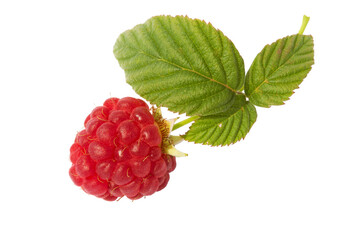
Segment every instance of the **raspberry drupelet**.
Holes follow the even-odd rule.
[[[144,196],[148,196],[165,188],[169,180],[169,173],[175,169],[176,165],[175,157],[167,154],[162,150],[163,138],[168,136],[163,136],[159,125],[162,122],[156,122],[147,104],[142,100],[129,97],[120,99],[116,98],[110,98],[105,101],[102,106],[98,106],[89,114],[84,123],[85,129],[79,132],[76,136],[75,140],[70,149],[70,158],[72,165],[69,171],[70,177],[76,186],[80,186],[85,192],[108,201],[113,201],[124,196],[132,200],[140,199]]]

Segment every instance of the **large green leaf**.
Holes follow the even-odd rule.
[[[241,94],[236,96],[235,104],[225,112],[207,116],[201,117],[192,124],[188,132],[183,136],[185,140],[206,145],[218,146],[221,145],[229,145],[238,141],[245,137],[256,120],[257,116],[256,110],[253,104],[247,101],[244,95]]]
[[[114,45],[114,55],[125,72],[127,81],[139,95],[154,104],[167,107],[171,111],[193,115],[207,115],[222,112],[229,108],[233,105],[236,96],[243,88],[245,76],[243,60],[232,42],[220,31],[203,21],[182,16],[157,16],[121,34]]]
[[[293,90],[297,88],[309,72],[314,61],[313,40],[312,36],[296,34],[278,40],[270,45],[266,45],[263,49],[257,56],[253,62],[246,76],[245,87],[245,91],[246,95],[253,104],[264,107],[269,107],[272,105],[281,105],[285,101],[293,94]]]

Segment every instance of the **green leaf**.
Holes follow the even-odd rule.
[[[244,95],[236,95],[236,100],[233,106],[225,112],[213,115],[201,117],[192,124],[188,132],[183,136],[185,140],[206,145],[218,146],[229,145],[238,141],[245,137],[256,120],[257,116],[256,110],[253,104],[247,101]]]
[[[297,88],[310,71],[314,61],[313,38],[309,35],[302,35],[296,34],[278,40],[270,45],[266,45],[261,52],[257,55],[250,68],[246,76],[245,87],[245,94],[253,104],[263,107],[269,107],[272,105],[281,105],[293,94],[293,90]]]
[[[127,81],[138,94],[153,104],[166,107],[173,112],[185,113],[189,115],[209,115],[225,111],[234,103],[236,96],[243,88],[245,77],[244,65],[243,60],[232,42],[220,31],[203,21],[182,16],[157,16],[121,34],[114,45],[114,55],[125,72]]]

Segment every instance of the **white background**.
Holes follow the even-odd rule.
[[[0,143],[1,171],[0,239],[234,239],[255,240],[272,239],[281,240],[360,239],[360,215],[359,92],[360,84],[359,73],[360,63],[359,10],[354,1],[186,1],[0,1]],[[315,43],[315,65],[300,87],[285,105],[268,109],[257,108],[258,118],[246,139],[229,147],[217,148],[187,143],[180,144],[177,148],[189,153],[189,157],[180,159],[167,187],[150,197],[133,202],[124,198],[117,202],[107,202],[86,194],[73,184],[68,176],[70,146],[88,113],[110,96],[137,96],[125,80],[125,76],[112,53],[113,44],[120,33],[158,14],[182,14],[208,21],[221,30],[233,41],[243,58],[247,69],[256,55],[265,45],[285,36],[299,32],[303,14],[312,17],[304,33],[313,35]],[[165,111],[165,117],[174,116]]]

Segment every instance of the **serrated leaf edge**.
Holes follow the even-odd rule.
[[[241,129],[240,131],[241,125],[238,126],[240,127],[236,130],[241,132],[242,136],[238,139],[235,135],[234,141],[233,139],[231,143],[223,144],[217,144],[213,145],[207,141],[206,142],[202,142],[198,140],[193,141],[193,140],[186,139],[186,134],[192,129],[192,125],[190,126],[188,131],[184,134],[180,136],[186,140],[184,141],[191,142],[197,144],[205,145],[213,147],[220,147],[229,146],[234,144],[242,140],[244,140],[247,135],[250,131],[255,122],[256,122],[257,116],[256,108],[255,107],[251,102],[247,101],[245,104],[246,107],[242,106],[239,110],[229,116],[229,118],[230,118],[238,112],[243,110],[244,114],[246,113],[248,116],[248,121],[249,129],[245,134]],[[255,118],[253,122],[251,124],[251,117],[249,108],[253,108],[255,112]],[[242,115],[242,117],[241,121],[243,121],[244,117],[244,115]],[[215,131],[217,131],[215,127],[211,134]],[[208,134],[210,134],[205,132],[204,131],[203,135]],[[195,122],[202,119],[200,117],[199,119],[195,121]],[[248,106],[247,107],[248,104],[252,104]],[[205,116],[208,117],[210,116]]]

